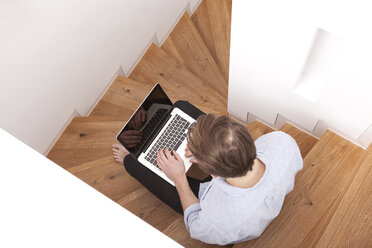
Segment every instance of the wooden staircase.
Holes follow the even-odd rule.
[[[227,115],[227,99],[231,4],[231,0],[204,0],[192,16],[184,14],[161,48],[152,44],[128,78],[118,76],[106,93],[88,117],[79,117],[73,119],[47,157],[176,241],[186,247],[215,247],[190,238],[183,221],[183,216],[173,210],[159,200],[127,173],[123,166],[114,161],[111,148],[117,134],[156,82],[160,82],[173,102],[177,100],[187,100],[205,112],[220,115]],[[372,207],[371,197],[372,183],[372,148],[366,151],[356,146],[337,135],[329,131],[319,140],[286,123],[280,130],[289,134],[297,141],[304,159],[304,169],[297,174],[294,190],[286,197],[282,211],[258,239],[234,245],[234,247],[307,247],[314,246],[323,247],[330,246],[337,247],[348,244],[357,247],[371,247],[372,227],[371,215]],[[256,121],[246,126],[254,139],[274,130],[261,122]],[[189,173],[196,177],[201,172],[193,166]]]

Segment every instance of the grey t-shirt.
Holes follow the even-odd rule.
[[[209,182],[200,185],[199,198],[200,203],[193,204],[186,209],[184,213],[184,219],[186,226],[192,238],[200,240],[206,243],[225,245],[224,244],[236,243],[256,238],[260,235],[274,218],[279,214],[285,197],[293,188],[296,173],[302,169],[303,163],[299,148],[292,137],[280,131],[276,131],[262,136],[255,141],[257,153],[257,158],[266,165],[266,169],[262,177],[257,184],[250,188],[241,188],[230,185],[223,178],[219,177],[213,179]]]

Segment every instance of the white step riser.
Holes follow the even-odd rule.
[[[257,120],[277,130],[281,128],[285,123],[288,123],[308,134],[319,139],[320,139],[327,130],[330,130],[346,139],[355,144],[365,149],[367,149],[372,143],[372,125],[369,126],[358,138],[354,138],[347,134],[333,127],[324,121],[319,119],[311,130],[291,120],[280,114],[276,114],[275,122],[274,120],[273,123],[270,123],[252,113],[247,112],[246,120],[243,121],[242,119],[231,114],[229,115],[247,124],[251,123]]]

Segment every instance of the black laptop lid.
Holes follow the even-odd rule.
[[[158,128],[161,124],[166,118],[169,114],[173,108],[173,104],[169,98],[161,87],[160,84],[156,84],[152,90],[118,135],[117,139],[134,157],[138,158],[143,148],[152,137],[157,133]]]

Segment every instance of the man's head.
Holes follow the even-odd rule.
[[[227,178],[244,176],[248,171],[252,169],[253,164],[256,157],[256,149],[253,141],[245,126],[224,116],[218,117],[212,114],[200,116],[190,129],[187,136],[189,149],[198,161],[200,168],[209,174]]]

